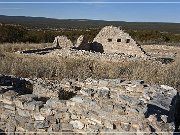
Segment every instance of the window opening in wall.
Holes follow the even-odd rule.
[[[126,39],[126,43],[130,43],[130,39]]]
[[[112,42],[112,39],[110,38],[109,37],[108,42]]]
[[[121,39],[117,39],[117,42],[121,42]]]

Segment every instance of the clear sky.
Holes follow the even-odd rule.
[[[50,18],[67,19],[85,19],[108,20],[125,21],[134,22],[176,22],[180,23],[180,5],[180,0],[112,0],[115,2],[179,2],[179,3],[123,3],[102,3],[105,2],[112,2],[109,0],[0,0],[0,15],[24,16],[46,17]],[[71,2],[93,2],[91,3],[36,3],[14,3],[17,2],[33,2],[38,2]],[[13,2],[11,3],[2,3],[4,2]],[[101,3],[92,3],[94,2],[103,2]]]

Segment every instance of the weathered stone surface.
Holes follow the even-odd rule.
[[[73,129],[73,125],[69,123],[62,123],[61,126],[62,130],[72,130]]]
[[[25,123],[25,129],[30,132],[35,131],[36,131],[34,127],[34,123]]]
[[[40,113],[44,116],[53,115],[53,110],[49,107],[43,107],[40,109]]]
[[[34,115],[34,119],[37,121],[42,121],[46,118],[44,117],[39,113],[35,113]]]
[[[20,109],[17,108],[17,111],[18,115],[25,117],[30,117],[31,115],[29,111],[28,110],[24,110]]]
[[[25,117],[17,115],[15,115],[15,118],[18,126],[22,127],[26,126],[24,125],[29,122],[31,118],[32,117]]]
[[[55,38],[55,39],[53,43],[55,46],[56,47],[69,48],[73,47],[73,43],[70,41],[72,40],[70,40],[65,36],[58,36],[56,37]]]
[[[15,109],[15,106],[6,104],[5,103],[4,108],[14,111],[15,111],[16,107]]]
[[[84,124],[81,122],[77,120],[73,121],[70,121],[70,124],[72,124],[74,128],[81,129],[82,129],[84,128]]]
[[[84,99],[82,97],[78,96],[71,98],[72,101],[78,103],[83,103],[84,101]]]
[[[44,127],[44,121],[35,121],[34,126],[34,128],[39,129],[43,129]]]
[[[124,31],[117,27],[109,26],[107,26],[103,28],[94,39],[93,41],[99,43],[103,45],[103,48],[105,52],[109,52],[112,53],[117,52],[129,54],[136,55],[141,55],[141,56],[145,55],[144,52],[140,46],[133,40],[129,34],[124,32]]]
[[[40,83],[35,83],[37,84],[34,84],[33,90],[33,94],[39,97],[58,97],[59,95],[58,91],[51,89],[47,88],[49,87],[44,86]]]
[[[62,108],[64,106],[64,102],[59,100],[58,98],[52,98],[48,100],[47,100],[46,104],[48,107],[55,108]]]
[[[81,45],[87,44],[89,42],[85,41],[85,40],[83,35],[80,35],[77,40],[75,46],[75,47],[79,47]]]
[[[106,87],[102,87],[104,88],[100,87],[100,89],[98,91],[98,96],[101,97],[109,98],[110,96],[110,90]]]
[[[175,102],[178,96],[176,90],[167,86],[155,86],[145,85],[144,81],[140,80],[127,81],[123,81],[119,79],[112,79],[96,80],[89,78],[84,81],[69,80],[65,79],[60,82],[49,80],[35,79],[31,82],[42,86],[42,90],[51,91],[62,92],[71,98],[64,98],[57,96],[48,97],[50,94],[44,98],[44,94],[38,93],[37,95],[33,94],[28,94],[14,95],[12,91],[4,93],[1,93],[0,110],[0,128],[7,132],[9,131],[16,132],[41,132],[45,133],[50,132],[88,132],[92,133],[95,132],[99,133],[104,132],[112,133],[123,132],[137,132],[138,134],[141,132],[173,132],[175,127],[174,123],[174,112],[179,109],[175,107]],[[75,94],[71,94],[73,90]],[[37,90],[37,87],[32,90]],[[178,115],[177,111],[175,115]]]

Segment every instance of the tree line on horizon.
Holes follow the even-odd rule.
[[[0,25],[0,43],[47,43],[51,43],[53,42],[55,37],[59,35],[59,36],[64,35],[66,36],[74,42],[75,42],[77,38],[81,35],[84,35],[86,39],[87,39],[91,42],[98,33],[100,30],[99,28],[95,29],[88,30],[84,29],[78,30],[64,30],[60,31],[50,30],[30,29],[27,28],[23,26],[17,25],[9,25],[4,24]],[[141,43],[144,44],[148,43],[149,44],[171,43],[180,43],[180,34],[168,33],[163,33],[159,31],[151,30],[129,30],[125,31],[128,32],[136,41]]]

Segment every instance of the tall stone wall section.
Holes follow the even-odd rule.
[[[93,42],[97,42],[103,45],[105,54],[106,53],[123,53],[131,55],[145,56],[144,52],[141,47],[137,44],[135,40],[133,40],[129,34],[124,32],[124,31],[117,27],[109,26],[107,26],[103,28],[94,39]]]
[[[59,36],[55,37],[55,39],[53,43],[55,48],[56,47],[59,48],[57,47],[61,48],[65,48],[70,49],[70,48],[74,46],[73,45],[72,41],[65,36]]]
[[[38,133],[36,132],[54,134],[51,132],[78,133],[108,133],[131,132],[139,133],[140,132],[170,132],[174,131],[173,115],[174,111],[174,101],[176,94],[176,90],[171,87],[165,85],[157,86],[152,86],[145,84],[143,80],[131,81],[127,81],[116,79],[95,80],[90,78],[84,81],[71,80],[65,79],[60,82],[40,79],[26,80],[32,83],[33,86],[31,94],[21,94],[11,85],[12,83],[10,78],[5,85],[2,77],[1,76],[0,97],[0,130],[9,133],[25,132]]]

